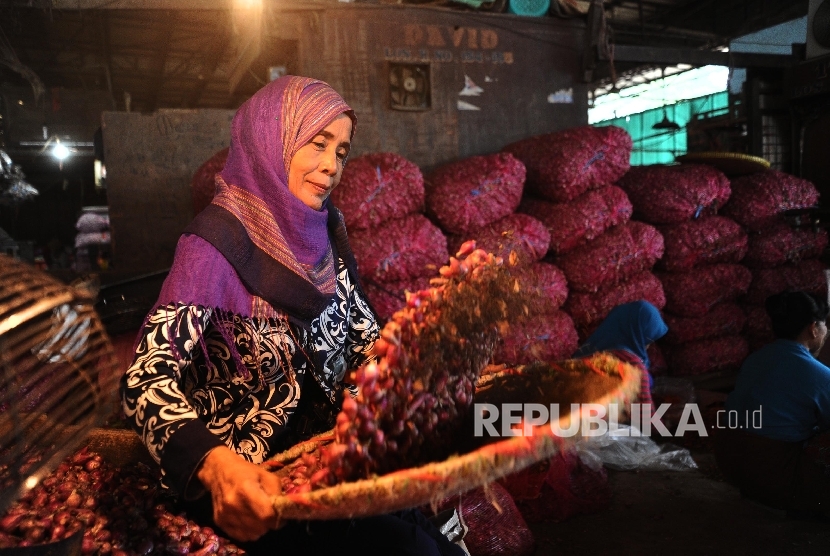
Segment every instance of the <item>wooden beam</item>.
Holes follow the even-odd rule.
[[[263,41],[263,9],[250,8],[252,9],[236,9],[232,11],[232,34],[230,42],[234,58],[230,70],[229,81],[229,91],[231,95],[235,94],[244,77],[248,75],[251,66],[261,53]]]
[[[215,73],[226,47],[228,38],[227,29],[227,25],[217,27],[222,30],[220,36],[212,37],[210,45],[206,50],[202,62],[202,71],[197,82],[192,91],[185,100],[183,108],[193,108],[197,106],[205,89]]]
[[[783,55],[712,51],[677,48],[659,48],[618,44],[614,46],[614,61],[666,65],[687,64],[695,66],[714,65],[743,68],[751,67],[768,68],[790,68],[796,61],[792,55]]]
[[[163,20],[156,44],[158,45],[152,71],[154,76],[153,82],[148,87],[150,94],[146,101],[147,105],[151,111],[156,109],[161,90],[164,85],[165,67],[170,50],[170,46],[177,16],[175,11],[165,12],[162,18]]]
[[[112,79],[112,63],[109,30],[108,16],[106,12],[98,12],[98,23],[101,42],[101,48],[98,54],[102,59],[102,63],[106,74],[107,87],[113,103],[113,110],[116,110],[116,104]]]
[[[34,4],[48,4],[50,8],[61,10],[107,9],[154,10],[221,10],[230,9],[233,0],[40,0]]]

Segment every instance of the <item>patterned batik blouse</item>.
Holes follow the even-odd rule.
[[[207,451],[221,442],[250,462],[261,463],[272,454],[291,424],[306,380],[313,379],[332,403],[338,402],[346,371],[364,364],[379,333],[379,327],[359,288],[353,283],[342,259],[338,258],[337,283],[333,302],[306,328],[297,325],[273,310],[274,318],[247,318],[200,306],[175,304],[160,307],[148,317],[136,350],[136,358],[122,380],[122,405],[127,418],[140,434],[154,459],[162,464],[162,471],[182,464],[165,460],[165,450],[178,431],[184,431],[177,442],[177,450],[204,452],[188,455],[186,469],[172,473],[180,477],[165,482],[183,491]],[[204,427],[219,440],[205,443]]]

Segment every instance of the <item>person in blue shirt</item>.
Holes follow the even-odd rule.
[[[729,395],[725,410],[719,414],[716,436],[716,455],[719,466],[729,480],[738,486],[744,495],[777,507],[797,511],[823,511],[830,503],[830,467],[812,457],[806,448],[810,443],[823,441],[821,433],[830,429],[830,369],[815,358],[827,338],[828,306],[826,302],[808,293],[797,291],[770,296],[764,304],[777,339],[749,356],[742,365],[734,391]]]

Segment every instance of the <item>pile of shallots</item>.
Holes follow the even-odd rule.
[[[502,259],[476,248],[473,241],[466,243],[432,281],[432,287],[408,295],[406,306],[395,313],[385,325],[375,346],[376,360],[356,370],[352,377],[360,392],[355,399],[346,394],[336,422],[334,442],[322,448],[320,461],[312,455],[306,455],[291,464],[284,473],[283,486],[286,492],[302,492],[447,458],[456,446],[464,418],[472,403],[475,383],[482,369],[490,362],[501,331],[526,308],[518,283],[509,273]]]
[[[472,403],[475,383],[482,369],[491,361],[500,331],[524,309],[519,288],[500,258],[475,248],[475,242],[470,241],[462,245],[459,251],[432,281],[433,287],[408,295],[406,306],[391,317],[375,346],[377,360],[362,367],[353,375],[360,392],[354,400],[346,394],[335,428],[336,441],[324,449],[323,457],[329,471],[328,484],[367,477],[374,473],[383,473],[427,462],[444,460],[457,444],[459,430],[465,414]]]
[[[100,455],[83,448],[67,459],[0,517],[0,548],[31,546],[64,540],[82,531],[82,555],[140,556],[167,554],[205,556],[214,554],[227,556],[245,553],[208,527],[201,527],[181,514],[177,516],[157,488],[159,481],[158,471],[139,464],[118,468],[107,463]]]

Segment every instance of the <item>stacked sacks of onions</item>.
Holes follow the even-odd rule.
[[[665,317],[670,332],[660,342],[672,373],[678,375],[702,374],[739,366],[748,353],[747,345],[741,336],[746,322],[745,314],[733,300],[746,291],[749,272],[738,263],[745,257],[747,250],[747,236],[742,227],[733,220],[722,216],[708,216],[662,227],[666,244],[666,255],[659,265],[667,272],[660,274],[668,298]],[[718,282],[722,278],[728,282]],[[689,286],[692,290],[684,291]]]
[[[521,200],[526,174],[525,166],[509,153],[496,153],[489,155],[471,157],[441,166],[427,176],[425,185],[427,213],[448,234],[464,235],[487,226],[513,213]]]
[[[407,292],[415,292],[429,287],[430,276],[419,276],[409,279],[384,283],[363,279],[364,290],[380,320],[384,322],[390,318],[392,314],[404,305]]]
[[[498,153],[493,155],[474,157],[443,166],[427,177],[427,211],[449,235],[448,242],[451,249],[471,239],[482,249],[510,261],[518,276],[521,290],[534,293],[535,299],[527,304],[528,310],[505,330],[501,345],[495,357],[495,363],[518,364],[539,360],[553,360],[569,356],[576,349],[576,333],[571,319],[559,310],[567,295],[567,284],[561,271],[554,266],[540,261],[549,250],[550,233],[543,223],[529,215],[514,213],[522,197],[525,178],[524,165],[509,153]]]
[[[610,312],[616,306],[633,301],[644,300],[661,309],[666,305],[666,299],[661,282],[652,272],[646,271],[637,274],[625,281],[593,293],[576,292],[571,291],[563,308],[574,320],[582,337],[587,338],[599,324]]]
[[[430,277],[449,257],[446,245],[446,238],[439,228],[421,214],[412,214],[401,219],[388,221],[379,227],[356,231],[350,235],[350,242],[358,265],[358,269],[370,301],[381,319],[385,320],[405,302],[405,292],[418,290],[427,286]]]
[[[747,341],[739,334],[717,335],[722,332],[730,332],[743,327],[744,317],[731,306],[723,307],[726,303],[734,301],[747,291],[752,280],[752,273],[743,265],[731,263],[719,263],[696,267],[689,273],[658,273],[666,295],[666,313],[673,315],[672,323],[678,327],[684,343],[675,343],[678,339],[677,333],[662,343],[670,373],[674,375],[697,375],[722,370],[737,368],[749,353]],[[734,320],[728,325],[715,321],[717,316]]]
[[[658,265],[658,277],[662,283],[666,299],[665,316],[670,332],[659,344],[666,361],[669,374],[686,375],[706,373],[739,365],[748,353],[746,343],[740,335],[745,324],[745,314],[733,303],[723,306],[717,304],[732,301],[747,290],[750,272],[738,264],[747,253],[747,237],[742,227],[733,220],[716,214],[727,202],[731,193],[730,182],[722,172],[710,166],[690,164],[671,166],[654,166],[634,168],[617,183],[627,192],[634,206],[634,217],[658,226],[664,237],[665,253]]]
[[[615,306],[631,301],[645,299],[661,309],[665,302],[662,289],[649,273],[664,251],[663,237],[656,228],[641,222],[631,222],[615,227],[581,247],[556,257],[556,264],[562,268],[568,280],[570,295],[564,310],[571,315],[583,340]]]
[[[376,228],[385,222],[402,218],[412,214],[423,213],[425,200],[424,180],[421,172],[417,165],[396,153],[370,153],[349,160],[343,171],[340,183],[331,193],[331,202],[343,212],[347,228],[351,231]]]
[[[793,227],[782,219],[772,224],[760,232],[749,234],[749,250],[743,263],[751,268],[771,268],[810,259],[815,259],[821,256],[828,243],[828,235],[826,230],[822,228],[814,229],[810,227]]]
[[[732,186],[732,197],[723,212],[751,231],[760,231],[777,222],[781,214],[788,210],[805,208],[815,206],[819,199],[819,192],[811,182],[776,170],[770,170],[734,179]]]
[[[748,245],[747,234],[740,225],[733,220],[722,216],[710,216],[661,227],[665,243],[665,254],[660,263],[661,268],[673,273],[691,272],[694,268],[709,264],[741,262],[747,253]]]
[[[503,151],[510,153],[523,162],[527,170],[527,190],[538,197],[557,203],[567,202],[575,199],[590,189],[614,183],[629,169],[632,146],[631,136],[623,129],[615,126],[599,127],[584,126],[548,134],[538,135],[515,142],[504,147]]]
[[[568,281],[569,297],[564,309],[583,338],[617,304],[646,297],[662,305],[662,292],[655,290],[643,292],[643,286],[655,282],[639,274],[650,269],[663,252],[662,237],[653,227],[643,224],[627,224],[632,214],[632,206],[625,192],[612,184],[628,171],[632,142],[627,132],[619,127],[582,127],[529,138],[509,145],[503,149],[525,162],[528,171],[526,193],[519,210],[542,221],[551,233],[549,260],[563,270]]]
[[[548,251],[550,235],[544,224],[525,214],[514,213],[482,228],[472,230],[465,236],[450,236],[447,241],[451,247],[460,246],[462,237],[473,239],[480,248],[510,261],[513,274],[517,279],[521,290],[531,297],[527,304],[528,311],[519,317],[504,333],[501,343],[494,357],[494,362],[512,365],[526,364],[535,361],[549,361],[569,357],[577,347],[577,335],[572,321],[568,315],[559,310],[568,295],[567,283],[564,273],[554,265],[539,261]]]
[[[568,252],[556,258],[557,263],[564,272],[571,290],[590,293],[611,287],[653,267],[656,261],[663,255],[664,247],[663,237],[653,226],[640,222],[630,222],[611,229],[604,234],[580,248]]]
[[[589,191],[568,202],[555,203],[525,195],[518,210],[539,220],[547,226],[550,234],[550,251],[554,254],[563,254],[597,237],[611,227],[627,222],[632,214],[632,205],[624,191],[617,186],[607,185],[597,189]]]
[[[730,199],[730,184],[728,178],[717,169],[704,165],[685,164],[673,166],[644,166],[634,167],[624,176],[617,183],[628,195],[634,207],[634,218],[654,224],[672,224],[714,214]]]
[[[425,216],[416,214],[404,218],[396,222],[389,222],[383,228],[383,234],[378,230],[364,230],[351,233],[351,242],[355,256],[360,267],[361,276],[367,280],[388,283],[433,274],[438,267],[448,259],[445,236]]]
[[[756,349],[773,339],[771,324],[763,308],[767,296],[790,290],[803,290],[827,298],[827,282],[824,265],[819,259],[827,245],[828,239],[826,230],[792,226],[782,215],[786,210],[810,208],[818,203],[820,193],[811,182],[782,172],[771,170],[738,178],[733,181],[733,195],[723,211],[745,226],[749,234],[749,251],[743,263],[752,268],[753,280],[745,299],[743,308],[748,315],[752,315],[747,335],[751,348]]]
[[[597,189],[591,190],[570,201],[556,203],[528,196],[523,197],[519,210],[540,220],[548,229],[551,239],[548,253],[552,256],[579,251],[597,255],[586,246],[609,228],[628,222],[632,212],[631,204],[623,190],[611,185],[606,185]],[[577,349],[579,338],[573,319],[567,312],[558,310],[543,320],[532,318],[528,319],[526,324],[514,327],[513,334],[529,339],[529,343],[506,341],[503,349],[496,356],[496,361],[512,364],[528,363],[532,360],[548,360],[568,357]],[[560,272],[556,266],[546,262],[538,264],[550,266]]]
[[[560,308],[568,297],[567,282],[564,273],[554,265],[542,261],[512,270],[520,289],[528,297],[527,312],[516,319],[502,336],[502,340],[494,356],[494,363],[518,365],[539,361],[550,361],[564,359],[570,357],[578,347],[578,335],[572,318]]]
[[[369,300],[382,319],[386,319],[404,303],[405,291],[415,291],[428,286],[428,280],[438,267],[449,259],[443,234],[422,215],[425,207],[425,195],[423,175],[417,165],[396,153],[372,153],[353,158],[344,168],[340,183],[331,195],[331,202],[342,211],[351,237],[351,242]]]
[[[766,344],[774,341],[775,337],[772,328],[772,322],[764,306],[746,304],[743,308],[746,314],[747,318],[746,337],[751,350],[756,350]]]
[[[548,251],[550,240],[550,234],[546,226],[538,220],[525,214],[513,213],[492,223],[478,228],[470,229],[459,235],[451,235],[447,237],[448,248],[450,252],[458,251],[463,243],[469,240],[475,240],[477,247],[485,251],[507,260],[513,252],[517,264],[526,265],[531,264],[542,259]]]
[[[810,259],[793,264],[789,264],[774,268],[766,269],[758,269],[753,272],[753,279],[746,297],[746,302],[751,305],[763,306],[768,296],[785,291],[803,290],[823,298],[827,295],[827,281],[824,264],[819,259]]]

